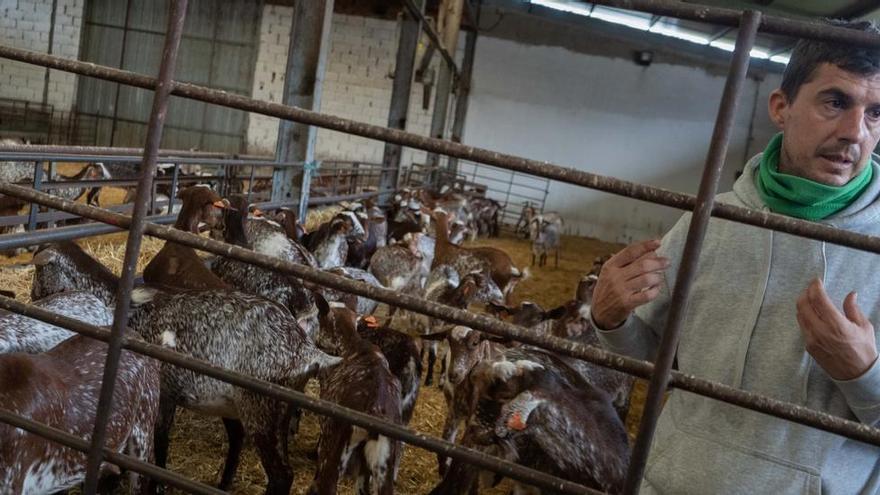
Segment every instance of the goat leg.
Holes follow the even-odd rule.
[[[169,447],[170,431],[173,426],[176,410],[176,402],[175,398],[169,395],[160,393],[159,408],[159,412],[154,435],[154,442],[155,464],[157,467],[166,468]],[[159,493],[158,484],[152,477],[149,482],[149,493]]]
[[[292,409],[277,401],[252,392],[238,391],[237,398],[242,423],[246,432],[251,436],[267,477],[266,495],[288,495],[293,481],[293,470],[287,458],[287,441]]]
[[[240,457],[245,433],[242,423],[238,419],[222,418],[226,431],[229,444],[226,458],[223,469],[219,486],[221,490],[228,491],[231,487],[240,461]]]
[[[433,375],[434,367],[436,360],[436,344],[432,341],[428,346],[428,354],[427,373],[425,381],[425,385],[428,386],[432,385],[433,381]]]

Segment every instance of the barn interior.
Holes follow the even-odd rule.
[[[705,229],[711,216],[880,253],[880,241],[868,235],[822,229],[742,209],[712,209],[715,194],[730,191],[746,165],[779,131],[765,110],[799,39],[846,37],[843,29],[821,24],[821,18],[880,21],[880,3],[863,0],[366,0],[8,0],[0,4],[0,287],[0,339],[15,333],[21,313],[63,332],[83,333],[98,351],[83,427],[56,422],[0,406],[0,436],[16,427],[67,446],[77,473],[48,492],[95,493],[112,465],[187,493],[337,493],[322,464],[335,466],[339,493],[638,493],[657,418],[671,389],[682,389],[880,446],[880,430],[674,370],[674,338],[650,362],[621,356],[564,332],[590,333],[590,299],[603,263],[630,243],[662,238],[688,209]],[[625,383],[625,409],[608,417],[614,392],[602,391],[602,411],[580,401],[576,409],[600,425],[590,447],[625,450],[627,462],[612,475],[562,470],[560,460],[535,462],[536,445],[510,447],[515,437],[538,426],[510,422],[490,441],[475,436],[476,402],[456,419],[464,424],[455,438],[448,425],[476,376],[519,342],[580,361]],[[151,432],[147,455],[111,446],[122,393],[128,374],[119,353],[146,355],[157,367],[155,408],[172,410],[167,459],[157,460]],[[290,320],[293,348],[317,348],[344,361],[295,382],[259,370],[264,358],[288,359],[272,345],[250,357],[259,344],[233,323],[263,307]],[[394,368],[382,331],[404,338],[418,360],[414,397],[406,398],[402,376],[388,380],[413,406],[411,419],[332,398],[369,387]],[[161,325],[141,315],[143,287],[182,300],[210,293],[258,293],[260,302],[237,306],[245,297],[206,307],[202,328],[194,310],[172,318],[178,333],[123,334],[125,327]],[[318,336],[329,324],[324,309],[377,332],[380,363],[340,392],[325,386],[367,338],[334,335],[329,349]],[[111,273],[113,293],[101,323],[39,304],[65,291],[99,293],[88,283],[96,266]],[[258,392],[302,414],[271,449],[254,425]],[[62,250],[71,248],[92,257],[62,292],[46,293]],[[229,387],[216,401],[183,393],[171,404],[168,382],[183,388],[195,371]],[[452,370],[463,335],[471,335],[470,372],[458,378]],[[235,349],[227,361],[184,333],[211,335]],[[231,481],[223,470],[236,422],[243,448]],[[259,291],[277,281],[276,289],[310,294],[289,304]],[[258,269],[235,283],[225,277],[223,260]],[[315,334],[292,306],[305,301],[319,324]],[[349,451],[332,452],[332,438],[350,425]],[[694,273],[699,260],[699,226],[690,259],[678,273]],[[392,462],[370,472],[377,451],[389,445]],[[880,37],[860,32],[846,41],[880,47]],[[26,454],[0,450],[0,472]],[[165,246],[178,246],[200,266],[187,265]],[[675,299],[684,306],[693,287],[676,287]],[[125,479],[109,491],[127,494],[135,482]],[[0,371],[0,396],[16,387]],[[481,289],[458,301],[468,279]],[[263,246],[255,226],[275,229]],[[381,472],[389,485],[368,492]],[[625,434],[622,445],[605,444],[617,432]],[[538,321],[517,319],[537,308]],[[575,452],[586,447],[574,440],[564,450]],[[25,488],[1,484],[13,494]]]

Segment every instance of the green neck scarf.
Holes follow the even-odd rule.
[[[778,167],[783,135],[779,133],[770,140],[763,154],[757,175],[756,183],[759,194],[771,211],[793,217],[813,221],[822,220],[844,209],[859,197],[870,184],[873,174],[873,163],[869,162],[863,171],[843,186],[838,187],[826,185],[807,179],[778,172]]]

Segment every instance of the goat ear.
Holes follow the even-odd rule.
[[[328,303],[321,293],[318,292],[314,292],[314,297],[317,308],[319,313],[319,317],[325,317],[330,312],[330,308]]]
[[[423,340],[439,341],[445,339],[448,335],[450,331],[446,330],[440,332],[428,334],[418,336]]]
[[[52,260],[53,255],[51,250],[43,250],[36,253],[33,257],[30,263],[36,266],[44,266],[49,264]]]
[[[544,313],[544,319],[558,319],[562,317],[566,314],[567,310],[566,306],[560,306]]]
[[[505,344],[511,343],[512,341],[509,337],[493,335],[488,333],[482,332],[479,340],[483,340],[490,341]]]

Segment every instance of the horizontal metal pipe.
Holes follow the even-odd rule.
[[[102,223],[89,223],[85,224],[26,232],[0,235],[0,251],[5,251],[54,242],[60,242],[114,233],[123,231],[126,229]],[[176,219],[176,215],[150,217],[150,222],[157,224],[173,224]]]
[[[39,230],[35,231],[0,235],[0,252],[33,246],[45,243],[66,241],[118,232],[124,229],[101,223],[89,223],[80,225]],[[342,201],[355,201],[378,196],[378,192],[365,193],[326,197],[310,197],[309,206],[317,206],[336,203]],[[81,217],[79,215],[60,211],[37,214],[37,223],[63,220]],[[262,202],[253,205],[265,211],[270,211],[285,207],[295,206],[297,202]],[[28,216],[17,216],[15,217],[0,217],[0,226],[9,225],[17,225],[27,220]],[[154,216],[149,218],[150,222],[158,224],[172,224],[177,219],[175,215]],[[115,210],[127,211],[131,209],[131,204],[111,207]],[[162,200],[156,200],[156,206],[163,206],[167,203]],[[16,223],[9,223],[8,219],[15,219]]]
[[[36,223],[55,222],[79,217],[76,215],[60,211],[50,211],[48,212],[38,213],[35,217]],[[29,219],[30,215],[16,215],[12,216],[0,216],[0,226],[5,226],[20,225],[26,223]],[[108,210],[120,213],[128,213],[132,208],[132,203],[107,207]],[[164,207],[169,202],[163,199],[155,202],[156,206]],[[2,239],[3,235],[0,235],[0,239]]]
[[[320,270],[290,262],[171,228],[150,223],[145,228],[146,234],[204,251],[295,276],[311,282],[468,327],[521,342],[644,378],[650,377],[653,367],[651,363],[616,354],[605,350],[550,336],[538,335],[522,327],[474,313],[443,305],[404,293],[377,287]],[[825,413],[682,373],[673,370],[669,385],[715,399],[871,444],[880,447],[880,429]],[[6,194],[123,228],[130,224],[130,217],[69,201],[13,184],[0,183],[0,193]]]
[[[181,489],[191,493],[202,495],[226,495],[226,492],[189,479],[179,474],[113,451],[105,447],[103,455],[106,461],[126,470],[132,471],[149,477],[173,487]],[[38,422],[33,421],[13,413],[0,407],[0,422],[16,427],[80,452],[88,452],[89,442],[68,433]]]
[[[121,187],[136,186],[138,182],[135,178],[126,180],[120,179],[101,179],[99,180],[80,180],[58,181],[45,181],[41,183],[41,189],[45,190],[58,189],[86,188],[103,187]],[[201,181],[215,181],[225,179],[225,176],[216,175],[200,176],[181,176],[178,182],[185,183],[197,183]],[[153,183],[160,184],[171,184],[173,177],[156,177]]]
[[[703,22],[727,26],[738,27],[743,10],[707,6],[682,2],[676,2],[660,0],[591,0],[591,3],[616,8],[646,12],[656,15]],[[880,46],[880,35],[808,21],[769,15],[762,17],[759,32],[802,38],[814,39],[875,47]]]
[[[90,146],[58,145],[0,145],[0,152],[19,151],[30,153],[63,154],[112,155],[135,156],[139,158],[143,156],[143,148]],[[160,157],[220,158],[232,158],[244,160],[254,160],[271,161],[275,158],[270,155],[255,155],[214,152],[203,152],[186,150],[162,149],[158,151]]]
[[[0,161],[42,161],[78,163],[83,162],[95,162],[140,164],[143,158],[139,156],[117,155],[92,155],[82,154],[78,155],[68,154],[45,154],[36,152],[18,151],[3,151],[0,145]],[[160,157],[160,160],[164,163],[191,164],[222,166],[251,166],[287,168],[299,168],[303,167],[303,162],[279,162],[259,160],[227,159],[218,158]],[[21,145],[15,147],[21,150]]]
[[[551,164],[397,130],[363,123],[275,103],[270,103],[184,83],[174,83],[172,94],[229,107],[309,124],[346,133],[389,142],[503,168],[679,209],[692,210],[695,202],[694,196]],[[839,229],[829,226],[766,212],[724,204],[716,204],[713,208],[713,216],[809,238],[833,243],[880,254],[880,238]],[[0,45],[0,57],[6,58],[150,89],[155,87],[155,79],[144,75]]]
[[[431,451],[443,454],[501,474],[505,476],[557,492],[575,494],[599,494],[599,492],[554,476],[485,454],[481,452],[422,434],[359,411],[343,407],[333,402],[311,397],[305,394],[239,373],[227,370],[161,346],[123,336],[122,347],[155,359],[197,372],[239,387],[281,400],[318,414],[339,418],[356,425]],[[110,340],[110,331],[6,297],[0,296],[0,308],[31,317],[75,332],[85,336],[106,342]]]

